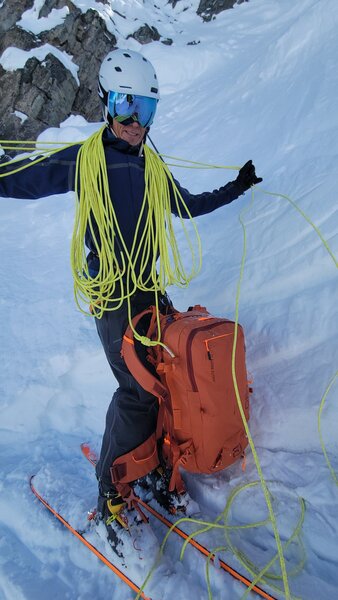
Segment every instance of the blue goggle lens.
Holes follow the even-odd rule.
[[[130,118],[138,122],[142,127],[146,127],[152,124],[156,112],[157,104],[157,99],[144,96],[110,91],[108,94],[108,111],[111,116],[121,122]]]

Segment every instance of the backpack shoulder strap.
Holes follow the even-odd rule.
[[[159,402],[164,402],[168,410],[172,413],[169,400],[169,393],[167,389],[143,364],[136,353],[134,334],[129,324],[123,337],[121,353],[130,372],[145,390],[156,396],[159,400]],[[154,316],[156,309],[154,306],[143,311],[134,317],[132,320],[133,327],[136,328],[140,320],[147,314]],[[153,324],[153,318],[150,323]]]

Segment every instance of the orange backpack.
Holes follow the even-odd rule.
[[[157,449],[158,440],[164,437],[162,451],[165,461],[173,470],[170,486],[170,490],[182,491],[183,486],[179,471],[180,466],[190,472],[210,474],[225,468],[243,456],[248,442],[237,402],[232,374],[232,358],[235,323],[226,319],[213,317],[202,306],[196,306],[183,313],[174,310],[171,314],[160,316],[161,338],[162,344],[149,348],[149,358],[156,368],[158,379],[139,360],[135,347],[132,329],[128,327],[123,341],[122,354],[129,370],[142,386],[159,399],[159,413],[156,433],[135,450],[117,459],[111,470],[113,481],[126,483],[145,475],[159,464]],[[249,391],[245,361],[245,341],[242,327],[238,325],[235,366],[237,384],[246,419],[249,419]],[[134,329],[145,315],[151,315],[148,337],[156,339],[156,310],[154,306],[133,318]]]

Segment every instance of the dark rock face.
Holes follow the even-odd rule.
[[[40,43],[37,39],[33,34],[14,25],[10,29],[0,35],[0,50],[1,54],[7,48],[12,46],[24,50],[29,50],[40,45]]]
[[[145,25],[139,28],[138,30],[128,37],[132,37],[136,40],[141,44],[146,44],[151,42],[152,41],[156,41],[160,40],[160,35],[158,31],[155,27],[151,27],[147,24],[145,24]]]
[[[41,34],[40,38],[43,43],[49,43],[74,57],[73,61],[79,66],[78,75],[80,82],[80,86],[75,96],[71,112],[80,114],[88,120],[99,120],[101,112],[101,108],[97,94],[97,78],[100,65],[104,56],[116,46],[116,38],[107,29],[104,21],[96,11],[90,10],[83,14],[80,10],[74,9],[66,18],[63,24],[56,27],[52,30]]]
[[[1,95],[0,108],[0,126],[1,138],[8,139],[34,139],[39,132],[49,126],[56,126],[71,113],[75,96],[78,90],[77,83],[69,71],[53,54],[47,54],[43,63],[34,58],[30,58],[23,68],[12,72],[0,71],[1,84],[6,91]],[[26,115],[27,119],[23,120],[16,113]]]
[[[200,0],[200,2],[197,10],[197,14],[201,16],[204,21],[210,21],[214,16],[227,9],[233,8],[235,4],[241,4],[241,3],[250,0]],[[174,7],[183,0],[168,0],[168,3]]]
[[[236,4],[240,4],[249,0],[200,0],[199,6],[197,10],[197,14],[199,14],[205,21],[209,21],[217,14],[227,9],[233,8]]]
[[[11,28],[20,18],[23,12],[31,8],[34,4],[34,0],[4,0],[0,9],[0,32],[1,34]]]
[[[96,11],[92,10],[83,13],[73,5],[70,0],[46,0],[39,16],[47,16],[52,9],[68,6],[69,12],[62,25],[41,33],[37,36],[13,24],[20,19],[23,12],[32,6],[33,2],[26,0],[17,0],[12,4],[15,10],[15,18],[10,18],[9,0],[6,0],[0,11],[0,24],[6,22],[12,25],[1,35],[0,48],[2,54],[10,45],[25,51],[48,44],[67,54],[79,68],[77,73],[80,85],[58,57],[50,52],[42,62],[35,58],[29,58],[24,67],[13,71],[7,71],[0,67],[0,84],[2,92],[0,98],[0,139],[33,139],[48,126],[57,126],[72,113],[80,114],[90,121],[100,119],[101,109],[97,93],[97,78],[99,67],[104,56],[116,46],[116,38],[107,30],[105,22]],[[16,116],[15,111],[23,112],[23,116]]]

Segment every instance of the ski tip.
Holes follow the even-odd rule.
[[[98,458],[95,451],[91,448],[89,442],[85,442],[81,444],[81,450],[83,454],[90,463],[95,466],[98,460]]]

